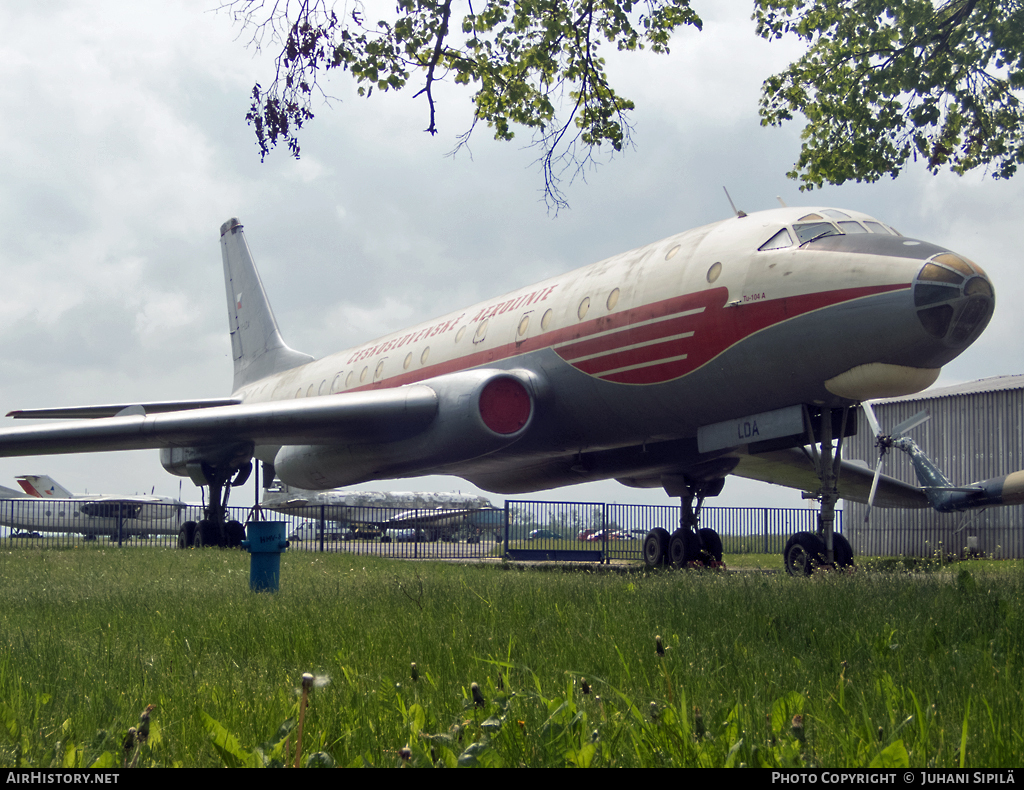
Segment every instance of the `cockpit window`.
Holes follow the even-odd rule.
[[[821,211],[821,215],[822,214],[829,218],[841,220],[850,219],[849,215],[841,211],[833,209],[825,209]]]
[[[865,224],[870,232],[878,234],[887,235],[889,232],[882,224],[876,221],[865,221]]]
[[[858,222],[850,220],[848,221],[840,221],[838,224],[841,229],[847,234],[863,234],[869,232]]]
[[[826,236],[837,235],[842,235],[842,231],[831,223],[823,222],[816,222],[798,223],[793,227],[801,244]]]
[[[793,245],[792,238],[787,228],[782,228],[767,241],[758,248],[761,251],[773,250],[786,248]]]

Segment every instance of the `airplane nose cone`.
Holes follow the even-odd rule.
[[[929,259],[917,274],[913,286],[913,297],[918,319],[927,333],[951,349],[961,349],[972,343],[986,327],[993,313],[995,301],[994,289],[988,277],[982,269],[971,261],[955,254],[944,252]]]

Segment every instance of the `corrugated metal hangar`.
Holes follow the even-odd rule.
[[[908,433],[954,485],[963,485],[1024,469],[1024,374],[990,378],[903,397],[873,401],[872,405],[883,433],[925,408],[930,412],[931,419]],[[844,502],[844,532],[858,556],[929,556],[936,553],[961,554],[970,549],[995,558],[1024,558],[1024,506],[992,507],[984,510],[945,514],[929,509],[872,509],[868,525],[864,524],[866,505],[848,501]],[[846,459],[861,459],[874,468],[878,455],[871,432],[861,417],[858,434],[847,441],[842,452]],[[882,473],[918,484],[908,456],[895,449],[886,455]]]

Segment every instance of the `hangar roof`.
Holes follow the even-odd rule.
[[[890,398],[879,399],[873,403],[889,403],[928,400],[954,396],[1020,389],[1024,389],[1024,375],[1005,375],[992,377],[950,386],[936,388],[905,396]]]

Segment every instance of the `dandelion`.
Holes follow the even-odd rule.
[[[122,744],[122,748],[126,753],[132,751],[135,747],[136,743],[137,729],[134,727],[130,727],[127,732]]]
[[[308,701],[308,694],[310,690],[314,685],[314,675],[310,673],[304,673],[302,676],[301,689],[302,694],[299,713],[299,720],[297,732],[296,752],[294,766],[296,768],[300,767],[300,762],[302,750],[302,745],[304,718]]]
[[[472,682],[470,688],[472,697],[476,707],[483,707],[485,704],[485,700],[477,682]]]
[[[793,736],[802,743],[805,741],[804,717],[800,713],[793,716],[791,723],[791,731]]]
[[[140,715],[139,726],[137,732],[137,736],[139,744],[145,744],[148,739],[150,727],[150,715],[156,706],[150,703]]]
[[[659,658],[664,657],[665,653],[665,649],[663,645],[661,635],[656,635],[656,652]]]

